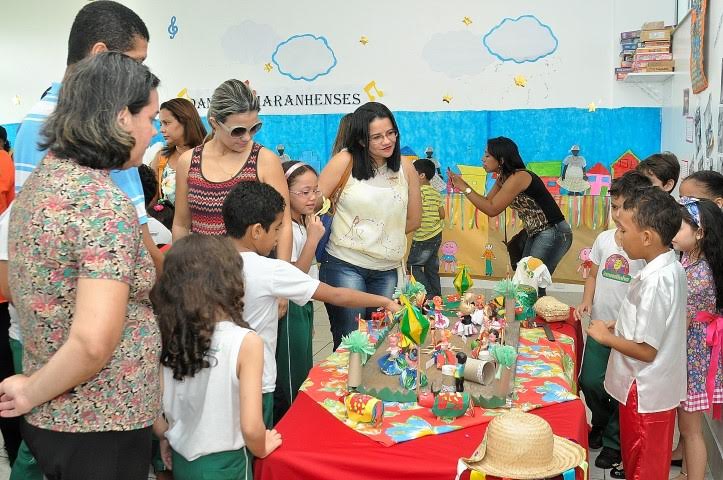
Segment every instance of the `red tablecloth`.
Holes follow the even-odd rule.
[[[354,480],[387,479],[434,480],[455,478],[458,459],[471,455],[483,439],[488,423],[445,434],[429,436],[387,447],[345,426],[302,392],[277,427],[283,438],[283,445],[267,458],[256,460],[254,474],[256,480],[333,479]],[[573,440],[587,449],[587,430],[584,405],[579,399],[530,411],[549,422],[555,434]],[[583,478],[578,471],[578,480]]]

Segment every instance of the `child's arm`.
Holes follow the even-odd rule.
[[[354,308],[365,307],[383,307],[395,313],[402,308],[395,301],[382,296],[367,293],[347,288],[333,287],[325,283],[321,282],[312,297],[312,299],[339,306]]]
[[[445,219],[445,211],[444,207],[440,206],[439,207],[439,216],[441,220]]]
[[[629,357],[642,361],[650,363],[656,358],[657,353],[657,349],[646,343],[638,343],[616,335],[613,331],[615,323],[614,321],[610,321],[592,320],[587,332],[591,337],[601,344],[609,347]]]
[[[593,263],[590,269],[589,275],[585,282],[582,303],[575,308],[574,315],[579,322],[584,314],[590,315],[596,286],[596,277],[599,267],[597,264]]]
[[[174,242],[190,234],[191,226],[191,215],[188,203],[188,177],[193,149],[183,153],[177,162],[176,175],[176,185],[174,218],[172,228],[172,237]]]
[[[264,458],[281,445],[281,435],[275,430],[266,430],[263,420],[262,409],[262,401],[263,341],[254,333],[247,333],[240,347],[237,359],[237,375],[239,379],[240,393],[240,426],[246,445],[255,457]]]
[[[306,223],[307,239],[294,265],[307,275],[313,262],[317,246],[324,234],[325,230],[324,226],[319,217],[315,215],[310,215],[306,217]]]
[[[169,427],[169,426],[163,414],[161,414],[154,422],[152,426],[152,430],[154,434],[159,440],[161,458],[166,468],[172,471],[172,454],[170,444],[165,435]],[[160,378],[160,392],[162,398],[164,389],[163,374],[162,368],[161,367]]]

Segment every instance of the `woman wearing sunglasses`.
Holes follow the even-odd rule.
[[[421,213],[421,196],[418,176],[412,164],[401,159],[398,127],[390,110],[380,103],[370,102],[354,111],[344,149],[333,156],[319,177],[319,187],[325,197],[330,196],[351,165],[351,173],[336,203],[336,209],[326,250],[327,255],[320,264],[320,280],[332,286],[350,288],[391,298],[398,281],[398,274],[406,248],[406,234],[419,228]],[[339,307],[326,304],[335,350],[340,343],[342,336],[357,328],[357,317],[370,318],[365,309]]]
[[[222,214],[222,208],[225,198],[234,186],[243,181],[263,182],[272,186],[284,197],[286,204],[281,236],[277,250],[277,258],[289,260],[291,255],[291,227],[287,184],[280,160],[272,151],[253,141],[254,135],[260,130],[262,123],[258,117],[260,108],[259,99],[247,83],[234,79],[230,79],[221,84],[213,93],[208,112],[208,120],[212,130],[209,140],[193,149],[186,152],[179,159],[176,174],[176,208],[172,232],[174,241],[191,233],[211,235],[226,235]]]

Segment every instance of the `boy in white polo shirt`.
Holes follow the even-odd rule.
[[[278,327],[278,298],[286,298],[301,306],[313,299],[340,306],[353,307],[384,307],[396,313],[401,307],[391,299],[346,288],[332,287],[313,278],[288,262],[267,257],[277,244],[285,206],[284,198],[270,185],[258,182],[240,182],[228,195],[223,204],[223,216],[226,229],[243,259],[244,294],[243,303],[244,318],[264,341],[264,365],[262,383],[262,401],[264,422],[269,429],[273,424],[273,394],[276,384],[276,368],[275,357]]]
[[[680,227],[682,219],[681,208],[671,196],[656,187],[635,190],[625,201],[618,217],[618,227],[623,248],[631,260],[643,259],[648,263],[632,280],[616,320],[592,320],[587,334],[601,344],[612,348],[604,384],[607,392],[620,403],[620,431],[623,465],[627,480],[668,480],[676,408],[686,397],[686,320],[687,284],[685,272],[669,245]]]

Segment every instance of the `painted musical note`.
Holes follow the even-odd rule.
[[[376,84],[375,80],[373,80],[364,86],[364,90],[368,97],[370,101],[375,101],[376,97],[370,93],[373,89],[374,91],[378,97],[383,97],[384,95],[383,91],[379,90]]]
[[[177,34],[179,29],[177,25],[176,24],[176,16],[172,16],[170,20],[170,23],[167,30],[169,34],[170,39],[174,39]]]

